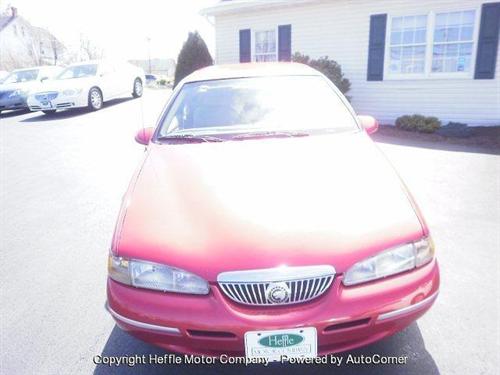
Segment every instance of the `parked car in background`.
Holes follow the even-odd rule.
[[[61,72],[62,68],[55,66],[42,66],[40,67],[36,67],[24,69],[18,69],[13,71],[5,77],[0,85],[0,112],[4,110],[23,109],[27,108],[27,97],[30,91],[40,87],[44,81],[49,80]]]
[[[288,63],[259,63],[230,66],[219,65],[198,70],[177,84],[156,128],[141,129],[135,139],[147,147],[144,158],[125,194],[114,235],[108,261],[107,308],[119,326],[142,339],[171,351],[213,356],[222,354],[279,360],[281,355],[310,357],[349,350],[379,340],[405,328],[428,310],[438,296],[440,277],[432,240],[424,218],[405,186],[369,135],[377,130],[378,124],[371,116],[357,116],[347,100],[325,75],[305,65]]]
[[[155,75],[151,74],[147,74],[145,75],[146,85],[151,86],[152,86],[156,85],[157,81],[157,77]]]
[[[98,110],[102,108],[104,102],[120,97],[131,95],[136,98],[141,97],[143,93],[143,85],[145,81],[144,73],[142,69],[126,62],[101,61],[91,61],[74,64],[69,66],[58,75],[55,80],[44,86],[42,91],[32,92],[28,99],[28,104],[31,111],[41,111],[49,115],[60,109],[87,107],[92,110]]]

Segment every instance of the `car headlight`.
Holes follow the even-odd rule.
[[[63,91],[62,94],[66,96],[70,96],[74,95],[79,94],[82,92],[82,89],[67,89]]]
[[[430,237],[414,242],[410,243],[387,250],[377,255],[364,260],[355,264],[345,273],[343,281],[344,285],[354,285],[382,278],[393,275],[419,267],[426,264],[432,260],[434,256],[434,246]]]
[[[197,294],[201,294],[205,295],[209,293],[209,286],[206,280],[186,271],[165,265],[146,261],[142,261],[115,256],[110,253],[108,261],[108,273],[111,278],[118,282],[136,287],[155,290],[180,293]]]

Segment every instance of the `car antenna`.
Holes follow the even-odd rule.
[[[140,108],[141,116],[142,132],[143,137],[145,134],[145,125],[144,106],[144,89],[143,91],[143,95],[141,95],[140,100]],[[144,145],[145,150],[147,149],[147,145]]]

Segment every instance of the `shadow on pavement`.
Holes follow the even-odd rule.
[[[62,110],[52,114],[47,115],[40,112],[35,112],[39,115],[21,120],[21,122],[37,122],[52,121],[60,119],[65,119],[88,114],[95,113],[86,108],[77,108],[71,109]],[[123,98],[115,99],[105,102],[102,108],[97,112],[105,111],[105,110],[114,106],[135,99],[131,97],[129,98]]]
[[[491,154],[495,155],[500,154],[500,148],[494,147],[495,146],[472,145],[453,143],[453,141],[428,141],[419,139],[403,138],[380,134],[375,134],[371,136],[375,142],[380,143],[411,147],[431,149],[447,151],[472,153]]]
[[[14,117],[20,115],[26,114],[32,112],[28,109],[18,109],[16,110],[9,110],[6,112],[2,112],[0,115],[0,120],[3,118],[7,118]]]
[[[344,353],[337,355],[343,357],[343,364],[339,367],[333,364],[327,365],[309,365],[271,364],[267,367],[260,365],[251,365],[247,367],[243,365],[190,365],[184,364],[180,365],[170,364],[161,365],[147,364],[139,364],[132,367],[125,365],[111,367],[101,364],[96,366],[94,375],[122,374],[199,374],[206,375],[235,374],[241,375],[252,374],[284,374],[288,375],[303,374],[325,374],[353,375],[366,374],[375,375],[379,374],[388,375],[402,374],[407,375],[439,375],[439,371],[431,355],[426,351],[422,336],[417,324],[413,323],[406,329],[393,336],[371,345],[354,351]],[[103,356],[126,356],[143,355],[147,358],[150,354],[164,356],[167,352],[138,340],[124,332],[119,327],[115,326],[101,354]],[[406,364],[394,365],[377,365],[345,364],[350,355],[358,358],[360,355],[369,356],[376,354],[383,356],[407,356]]]

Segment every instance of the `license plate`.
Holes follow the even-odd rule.
[[[305,328],[289,329],[270,331],[254,331],[246,332],[244,337],[245,341],[245,349],[246,357],[251,358],[268,358],[269,361],[281,361],[284,355],[289,358],[296,357],[317,357],[317,332],[315,327],[305,327]]]
[[[41,103],[41,107],[44,108],[52,108],[52,105],[50,101],[44,101],[42,102]]]

